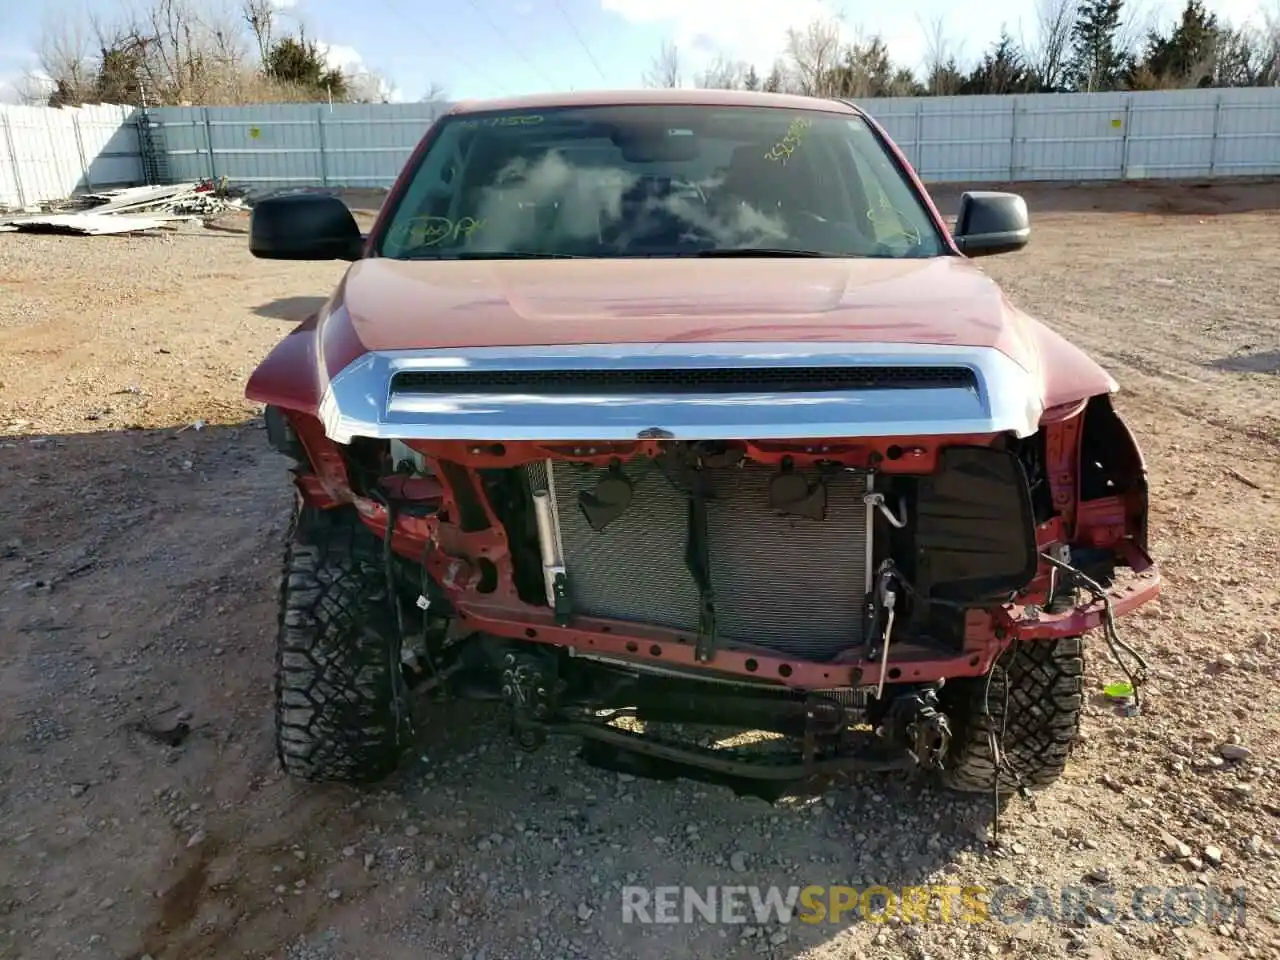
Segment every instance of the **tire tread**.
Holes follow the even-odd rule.
[[[285,772],[304,780],[370,783],[386,777],[397,767],[401,745],[396,706],[397,684],[393,622],[381,562],[381,543],[349,506],[321,511],[304,505],[295,515],[285,553],[280,592],[275,679],[276,750]]]
[[[998,792],[1013,793],[1021,786],[1043,789],[1056,781],[1065,769],[1072,748],[1077,739],[1083,705],[1083,640],[1079,637],[1015,643],[996,664],[990,683],[989,716],[983,708],[987,677],[958,682],[949,704],[957,729],[942,777],[945,786],[960,792],[992,792],[996,776],[996,758],[992,752],[988,734],[993,727],[1002,743],[1008,766],[999,772]],[[1008,712],[1004,709],[1006,690],[1008,697]]]

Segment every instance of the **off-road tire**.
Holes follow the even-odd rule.
[[[297,510],[287,543],[280,594],[275,687],[277,756],[286,773],[306,780],[369,783],[386,777],[397,767],[404,726],[396,717],[407,718],[400,667],[395,613],[389,603],[380,542],[349,506],[325,510],[302,506]]]
[[[941,778],[946,787],[959,792],[1012,793],[1023,787],[1031,789],[1047,787],[1061,776],[1078,733],[1083,703],[1083,638],[1073,637],[1054,641],[1040,640],[1017,642],[998,660],[989,676],[955,681],[944,686],[944,708],[952,721],[953,737]],[[996,783],[996,763],[989,734],[993,730],[1007,760]]]

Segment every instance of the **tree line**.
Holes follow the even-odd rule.
[[[55,106],[103,103],[134,105],[230,105],[269,102],[387,102],[391,86],[380,73],[358,66],[338,67],[329,62],[323,45],[308,37],[301,23],[284,24],[280,5],[272,0],[238,0],[239,8],[193,0],[145,0],[130,13],[111,21],[91,16],[88,22],[61,20],[45,28],[38,51],[39,74],[27,77],[22,92],[27,101]],[[425,99],[440,99],[443,93],[434,86]]]
[[[1031,36],[1014,38],[1006,29],[977,58],[966,61],[950,40],[941,20],[925,28],[925,62],[911,66],[896,61],[881,36],[851,36],[839,19],[818,20],[787,32],[783,56],[766,67],[724,57],[687,76],[682,51],[665,43],[643,78],[646,85],[760,90],[847,97],[968,95],[1280,85],[1280,0],[1261,25],[1233,26],[1207,11],[1202,0],[1189,0],[1171,22],[1143,24],[1125,0],[1038,0]],[[379,73],[358,66],[341,68],[329,62],[324,46],[309,38],[300,23],[285,25],[279,0],[228,0],[239,8],[200,0],[142,0],[117,20],[58,21],[45,30],[39,49],[40,75],[27,79],[27,100],[58,105],[104,102],[138,105],[226,105],[271,102],[386,102],[391,86]],[[434,84],[422,100],[442,101],[445,93]]]
[[[879,35],[849,40],[840,18],[818,20],[787,32],[784,55],[762,72],[755,64],[724,58],[686,77],[682,54],[676,45],[666,42],[651,62],[643,82],[651,87],[679,87],[689,81],[702,88],[759,90],[831,97],[873,97],[1082,92],[1280,85],[1280,13],[1267,15],[1261,26],[1232,26],[1207,11],[1202,0],[1188,0],[1174,22],[1144,26],[1127,9],[1125,0],[1039,0],[1032,37],[1017,40],[1006,30],[972,63],[963,65],[940,20],[926,29],[926,56],[920,70],[895,62]]]

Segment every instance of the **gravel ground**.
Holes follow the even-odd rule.
[[[1138,434],[1152,471],[1154,544],[1169,581],[1164,597],[1122,626],[1155,667],[1142,717],[1121,717],[1101,699],[1101,685],[1119,677],[1100,643],[1092,643],[1085,733],[1066,776],[1053,789],[1005,809],[999,846],[989,847],[989,804],[941,795],[916,776],[863,777],[823,795],[767,803],[696,783],[637,780],[585,766],[564,741],[531,756],[516,752],[492,710],[468,703],[439,706],[409,769],[375,790],[304,786],[278,775],[271,749],[270,671],[279,557],[290,497],[284,469],[240,392],[252,365],[339,279],[340,265],[266,263],[248,257],[240,222],[155,238],[0,236],[0,833],[0,957],[198,958],[646,958],[1147,957],[1280,957],[1280,800],[1276,792],[1280,633],[1280,353],[1275,261],[1280,186],[1259,185],[1028,189],[1037,235],[1028,251],[988,262],[1012,298],[1091,350],[1123,382],[1122,407]],[[952,886],[986,888],[987,921],[882,922],[625,924],[621,887],[671,884]],[[1196,904],[1244,885],[1246,910],[1206,921]],[[1089,911],[1061,910],[1061,889],[1091,898]],[[1141,917],[1129,908],[1135,890],[1156,886]]]

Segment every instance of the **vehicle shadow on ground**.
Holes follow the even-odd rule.
[[[772,803],[693,780],[649,780],[603,770],[583,761],[577,740],[554,737],[535,754],[517,749],[495,707],[485,704],[432,704],[430,729],[420,741],[418,754],[398,777],[398,794],[416,823],[455,823],[459,808],[471,811],[452,856],[434,865],[449,872],[451,889],[474,887],[478,878],[495,878],[500,886],[534,895],[478,900],[465,909],[469,926],[504,925],[526,946],[542,939],[541,910],[547,901],[572,918],[584,942],[604,941],[611,955],[647,960],[678,956],[709,957],[794,956],[852,935],[910,952],[922,918],[900,925],[903,896],[930,899],[929,920],[945,919],[940,902],[945,896],[958,945],[968,933],[960,889],[973,882],[973,862],[1002,854],[988,843],[993,808],[990,797],[945,793],[925,773],[861,774],[798,790]],[[737,911],[716,903],[713,889],[742,887]],[[759,914],[752,897],[767,905],[771,896],[793,905],[790,923],[765,906]],[[662,887],[681,891],[664,923],[657,906]],[[1005,803],[1004,821],[1018,818],[1022,801]],[[711,905],[713,918],[683,898],[685,893]],[[800,891],[810,887],[810,903],[798,899]],[[613,876],[623,884],[603,884],[601,876]],[[513,874],[503,868],[520,862]]]
[[[863,775],[813,796],[770,803],[692,781],[639,780],[584,764],[573,740],[554,738],[537,754],[517,750],[496,703],[432,703],[402,772],[368,790],[305,784],[280,776],[272,747],[271,684],[280,564],[291,499],[285,460],[270,451],[259,419],[233,425],[0,438],[0,636],[0,690],[0,753],[0,820],[25,824],[31,838],[0,851],[0,898],[8,877],[28,877],[42,893],[27,915],[50,919],[39,949],[54,950],[64,925],[68,951],[96,932],[111,955],[207,957],[265,953],[340,930],[359,930],[371,896],[396,927],[439,943],[441,922],[454,932],[448,956],[487,944],[494,955],[528,955],[535,940],[551,947],[566,925],[591,953],[631,957],[792,955],[841,935],[857,917],[782,927],[766,918],[726,924],[627,923],[620,885],[754,886],[764,898],[798,885],[904,888],[963,874],[965,858],[982,857],[991,809],[989,798],[955,799],[915,775]],[[61,913],[86,885],[105,890],[160,891],[120,900],[108,922]],[[56,827],[86,818],[123,824],[69,848]],[[392,956],[390,927],[356,952]],[[908,927],[884,929],[888,942],[909,946]]]
[[[291,296],[276,299],[256,306],[251,310],[256,316],[298,323],[307,319],[321,309],[329,298],[322,296]]]
[[[1280,349],[1256,353],[1240,353],[1210,362],[1207,366],[1223,372],[1238,373],[1254,373],[1280,375]]]

